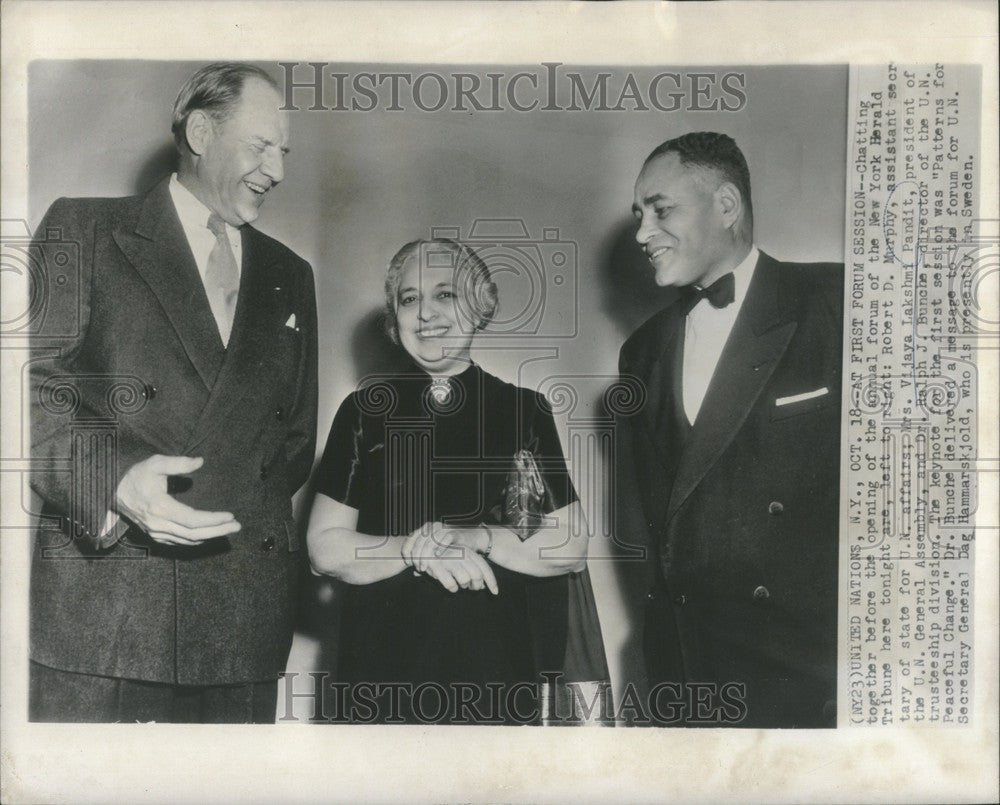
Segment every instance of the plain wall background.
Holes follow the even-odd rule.
[[[730,133],[744,151],[751,171],[756,244],[779,260],[843,260],[847,67],[724,67],[716,72],[744,72],[747,105],[739,112],[675,111],[454,112],[392,111],[355,112],[307,111],[308,93],[295,95],[301,111],[291,113],[292,152],[285,164],[285,180],[270,196],[256,225],[309,260],[315,271],[320,321],[320,450],[338,405],[364,375],[389,365],[392,356],[377,327],[385,265],[401,244],[444,226],[467,235],[475,219],[522,219],[532,239],[553,228],[575,262],[560,289],[550,286],[545,318],[562,336],[479,337],[474,356],[488,370],[506,380],[551,391],[563,440],[578,490],[598,536],[592,541],[590,564],[613,681],[642,680],[638,612],[648,578],[643,562],[622,560],[623,549],[602,535],[607,481],[602,394],[615,377],[619,345],[638,324],[669,301],[671,292],[657,288],[633,238],[636,229],[630,211],[634,180],[645,156],[663,140],[696,129]],[[59,196],[121,196],[143,191],[171,168],[170,108],[181,83],[203,63],[135,61],[35,61],[29,69],[29,225],[36,226],[49,205]],[[288,665],[294,671],[330,669],[336,640],[336,591],[329,583],[316,579],[304,595],[300,628]],[[497,67],[330,64],[338,72],[543,72],[538,65]],[[502,311],[514,310],[523,286],[500,283]],[[684,70],[667,66],[632,71],[642,87],[656,72]],[[600,68],[616,74],[610,85],[619,87],[627,69]],[[592,78],[595,70],[565,65]],[[503,263],[503,245],[490,251]],[[278,65],[262,65],[281,79]],[[569,389],[576,399],[562,407]],[[308,489],[299,502],[308,509]]]

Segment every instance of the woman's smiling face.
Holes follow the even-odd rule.
[[[402,271],[395,301],[396,319],[400,343],[421,368],[433,375],[455,375],[468,368],[471,343],[476,330],[475,323],[470,320],[468,303],[458,301],[461,290],[455,283],[455,270],[453,265],[429,265],[422,250],[417,250],[406,262]]]

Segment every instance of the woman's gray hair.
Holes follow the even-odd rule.
[[[396,314],[397,296],[405,263],[412,257],[417,256],[423,266],[434,267],[452,265],[459,316],[476,330],[484,329],[492,320],[498,308],[498,291],[485,262],[468,246],[460,242],[445,238],[414,240],[404,245],[390,261],[385,278],[385,297],[384,322],[386,334],[394,344],[400,344]]]

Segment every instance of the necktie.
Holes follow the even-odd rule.
[[[209,218],[207,227],[215,235],[216,241],[210,254],[205,274],[205,286],[210,306],[218,327],[223,344],[227,347],[232,328],[240,280],[239,273],[227,234],[225,220],[213,213]]]
[[[714,308],[723,308],[735,301],[735,280],[733,272],[729,272],[718,279],[706,288],[699,288],[695,286],[686,286],[682,291],[683,307],[685,315],[689,312],[703,299],[707,299]]]

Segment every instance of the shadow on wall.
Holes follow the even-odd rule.
[[[413,371],[413,365],[403,349],[391,342],[384,328],[384,313],[381,307],[368,312],[359,322],[351,337],[350,344],[351,354],[359,384],[367,377],[373,375],[409,373]]]
[[[655,552],[649,542],[642,516],[622,493],[632,481],[628,468],[621,466],[616,454],[616,440],[600,440],[600,455],[609,483],[605,486],[611,498],[605,504],[613,541],[605,554],[612,563],[614,582],[620,596],[625,633],[622,637],[617,659],[608,656],[609,664],[619,667],[622,678],[614,680],[617,691],[626,683],[634,684],[639,696],[646,697],[648,686],[642,642],[647,591],[651,588],[655,572]],[[630,408],[631,392],[625,392],[615,383],[609,383],[594,407],[599,418],[609,422],[615,421],[618,415]]]
[[[658,311],[669,305],[676,297],[676,291],[670,288],[661,288],[655,284],[652,270],[645,255],[635,239],[636,223],[633,219],[624,219],[609,231],[601,246],[597,272],[602,298],[602,310],[617,327],[622,342],[644,321]]]
[[[177,164],[177,153],[173,140],[165,143],[148,157],[136,173],[132,186],[132,192],[136,194],[143,193],[149,190],[160,180],[176,170]]]

